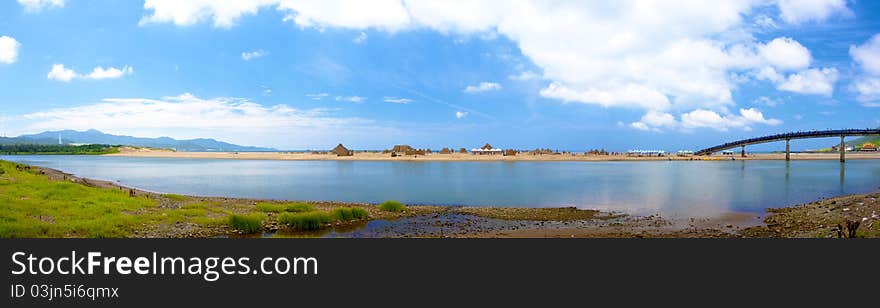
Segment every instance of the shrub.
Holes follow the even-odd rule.
[[[261,212],[265,212],[280,213],[285,211],[285,206],[280,204],[268,203],[258,203],[255,207],[256,210]]]
[[[342,208],[337,208],[332,211],[331,215],[338,220],[345,221],[361,219],[365,219],[368,218],[368,214],[366,210],[362,208],[358,207],[344,207]]]
[[[162,196],[166,197],[164,198],[170,199],[176,201],[185,201],[186,199],[186,197],[178,194],[166,194]]]
[[[393,212],[401,212],[405,210],[406,209],[406,205],[398,201],[392,200],[388,200],[379,205],[379,209],[384,211]]]
[[[293,203],[286,205],[285,210],[285,211],[290,212],[310,212],[315,210],[313,206],[306,203]]]
[[[258,213],[256,214],[240,215],[236,214],[230,215],[228,222],[234,229],[249,233],[254,233],[260,231],[262,228],[262,223],[266,215],[263,214]]]
[[[311,211],[313,212],[297,213],[283,213],[278,216],[278,220],[279,222],[301,230],[315,230],[320,229],[322,225],[332,222],[334,220],[332,216],[325,212]]]

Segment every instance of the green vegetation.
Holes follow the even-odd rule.
[[[181,202],[186,200],[187,199],[185,196],[177,194],[164,194],[163,197],[176,201],[180,201]]]
[[[406,208],[406,206],[402,203],[398,201],[392,200],[388,200],[379,205],[379,209],[384,211],[393,212],[403,212]]]
[[[353,220],[364,219],[368,218],[368,214],[366,210],[362,208],[358,207],[340,207],[342,208],[337,208],[331,211],[331,215],[336,219],[342,221],[348,221]]]
[[[0,154],[5,155],[98,155],[119,153],[119,146],[91,144],[87,145],[56,145],[34,144],[5,144],[0,146]]]
[[[265,218],[265,214],[257,213],[253,213],[245,215],[234,214],[229,216],[228,221],[229,225],[235,229],[241,231],[249,233],[255,233],[262,230],[262,223]]]
[[[256,205],[255,208],[257,211],[264,212],[278,213],[287,212],[310,212],[315,210],[313,206],[305,203],[286,203],[282,204],[276,203],[261,202]]]
[[[39,174],[39,169],[0,160],[0,168],[4,171],[0,178],[0,237],[6,238],[13,237],[123,237],[129,235],[141,222],[134,213],[155,208],[157,203],[147,197],[132,197],[124,190],[95,188],[64,181],[52,181],[47,177]]]
[[[278,220],[279,222],[301,230],[315,230],[320,229],[322,225],[330,223],[334,221],[334,217],[325,212],[317,211],[311,211],[313,212],[295,213],[283,213],[278,216]]]

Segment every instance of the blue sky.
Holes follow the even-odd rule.
[[[210,137],[241,144],[291,149],[327,148],[341,142],[356,149],[380,149],[403,143],[419,147],[473,147],[489,142],[501,148],[553,148],[562,150],[695,149],[750,136],[795,130],[880,127],[880,22],[880,4],[870,1],[656,1],[571,2],[565,1],[305,1],[283,0],[237,1],[105,1],[21,0],[0,2],[0,129],[6,136],[60,129],[97,129],[111,133],[150,137],[167,136],[182,138]],[[826,147],[835,140],[808,140],[792,143],[795,149]],[[758,150],[780,149],[779,143],[754,147]]]

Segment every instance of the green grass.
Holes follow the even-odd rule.
[[[287,212],[310,212],[315,210],[314,206],[304,203],[283,203],[285,204],[273,203],[261,202],[256,205],[255,208],[257,211],[264,212],[278,213]]]
[[[392,200],[388,200],[379,205],[379,209],[384,211],[393,212],[402,212],[406,209],[406,205],[398,201]]]
[[[163,194],[164,197],[172,200],[181,202],[186,200],[187,199],[185,196],[177,194]]]
[[[126,237],[141,223],[136,212],[156,207],[155,202],[145,197],[130,197],[126,191],[115,189],[107,189],[95,188],[64,181],[53,181],[44,176],[38,174],[37,169],[0,160],[0,169],[4,170],[4,174],[0,175],[0,237],[6,238],[17,237],[31,238],[36,237]]]
[[[366,210],[362,208],[358,207],[343,207],[341,208],[337,208],[331,211],[331,216],[333,216],[336,220],[345,221],[364,219],[368,218],[368,214]]]
[[[254,233],[259,232],[262,228],[262,223],[265,218],[265,214],[259,213],[253,213],[245,215],[236,214],[230,215],[228,219],[228,224],[237,230],[249,233]]]
[[[325,224],[333,222],[335,217],[328,213],[317,211],[311,211],[313,212],[295,213],[283,213],[278,216],[278,220],[279,222],[301,230],[316,230],[321,228]]]

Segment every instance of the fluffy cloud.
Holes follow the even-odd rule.
[[[760,54],[768,63],[774,67],[782,69],[789,69],[793,70],[806,68],[810,65],[811,57],[809,50],[793,39],[784,37],[774,39],[768,43],[758,47]]]
[[[44,8],[64,7],[66,0],[17,0],[18,3],[24,7],[26,11],[31,12],[36,12],[40,11]]]
[[[16,62],[18,58],[18,51],[21,45],[18,41],[11,37],[7,36],[0,36],[0,63],[10,64]]]
[[[592,104],[607,107],[624,107],[668,113],[703,109],[723,113],[736,104],[732,94],[738,82],[731,76],[752,76],[767,68],[777,75],[758,79],[771,81],[781,90],[809,94],[831,95],[838,72],[832,68],[810,68],[812,58],[808,50],[794,39],[783,37],[763,42],[751,35],[756,21],[744,19],[767,5],[767,1],[753,0],[682,0],[678,2],[622,0],[610,3],[590,1],[473,1],[381,0],[368,2],[355,0],[265,0],[236,5],[211,1],[147,1],[144,7],[153,12],[144,20],[185,25],[204,20],[213,20],[215,26],[230,26],[242,15],[255,13],[260,7],[272,7],[286,15],[284,19],[302,28],[337,28],[361,31],[368,29],[391,32],[425,29],[457,35],[473,35],[477,37],[504,37],[517,45],[521,53],[540,69],[547,84],[539,93],[545,97],[566,102]],[[778,1],[781,20],[791,23],[823,20],[848,10],[845,0],[825,1]],[[768,16],[759,22],[764,25],[776,25]],[[469,86],[475,93],[481,86]]]
[[[823,21],[836,14],[848,15],[852,13],[847,6],[846,0],[778,0],[778,5],[780,12],[780,17],[788,23],[797,24],[810,21]]]
[[[368,39],[368,35],[364,32],[361,32],[358,36],[353,39],[353,42],[357,44],[360,44],[364,42]]]
[[[852,89],[859,94],[857,98],[864,106],[876,107],[880,106],[876,101],[880,101],[880,34],[876,34],[862,45],[856,46],[851,46],[849,51],[850,55],[854,61],[862,70],[862,74],[858,76],[852,85]]]
[[[383,100],[385,102],[399,104],[408,104],[412,102],[414,101],[411,99],[406,98],[388,97],[384,97]]]
[[[502,89],[502,87],[500,84],[492,82],[481,82],[477,85],[470,85],[466,87],[463,91],[467,93],[481,93],[491,91],[496,91]]]
[[[753,100],[753,103],[758,104],[765,105],[769,107],[775,107],[782,104],[782,101],[779,99],[770,98],[766,96],[761,96]]]
[[[133,69],[129,66],[125,66],[121,69],[113,67],[104,68],[100,66],[96,67],[88,74],[77,74],[74,70],[67,68],[62,64],[54,64],[47,75],[47,79],[65,82],[69,82],[76,78],[97,80],[106,79],[116,79],[133,73]]]
[[[242,51],[241,56],[242,60],[247,61],[265,56],[268,53],[262,50],[253,50],[255,51],[243,52]]]
[[[709,128],[721,131],[726,131],[731,128],[740,128],[746,130],[750,130],[752,126],[757,124],[768,125],[777,125],[783,122],[777,119],[768,119],[764,117],[763,113],[753,107],[748,109],[740,109],[738,115],[731,114],[723,115],[711,110],[701,109],[697,109],[687,113],[682,114],[680,121],[676,120],[673,115],[666,113],[650,112],[644,115],[640,121],[631,123],[630,126],[636,129],[650,131],[661,131],[662,129],[679,128],[686,130],[698,128]]]
[[[468,112],[460,111],[456,111],[455,113],[455,117],[458,119],[462,119],[468,116],[469,114]]]
[[[65,82],[69,82],[70,81],[77,76],[77,73],[72,70],[67,68],[62,64],[54,64],[51,69],[47,76],[48,79],[53,80]]]
[[[678,124],[674,117],[671,114],[652,111],[646,114],[642,117],[640,121],[636,122],[630,124],[631,127],[641,130],[653,130],[658,131],[662,128],[671,128],[677,126]]]
[[[833,94],[834,83],[838,80],[838,71],[834,68],[825,68],[819,69],[813,68],[797,73],[789,75],[785,80],[780,82],[777,86],[778,89],[797,93],[808,94],[815,94],[829,96]]]
[[[285,145],[297,146],[322,145],[336,142],[332,135],[334,131],[342,135],[356,134],[356,130],[367,128],[370,133],[375,133],[369,121],[355,118],[340,118],[331,116],[328,111],[320,109],[302,110],[283,105],[266,106],[248,100],[233,98],[218,98],[204,99],[186,93],[181,95],[157,99],[135,98],[107,98],[98,103],[76,107],[55,109],[18,116],[16,124],[24,132],[37,132],[46,130],[67,129],[83,130],[92,128],[115,133],[154,137],[169,135],[180,138],[210,137],[245,144],[254,144],[255,140],[259,140],[260,145]]]

